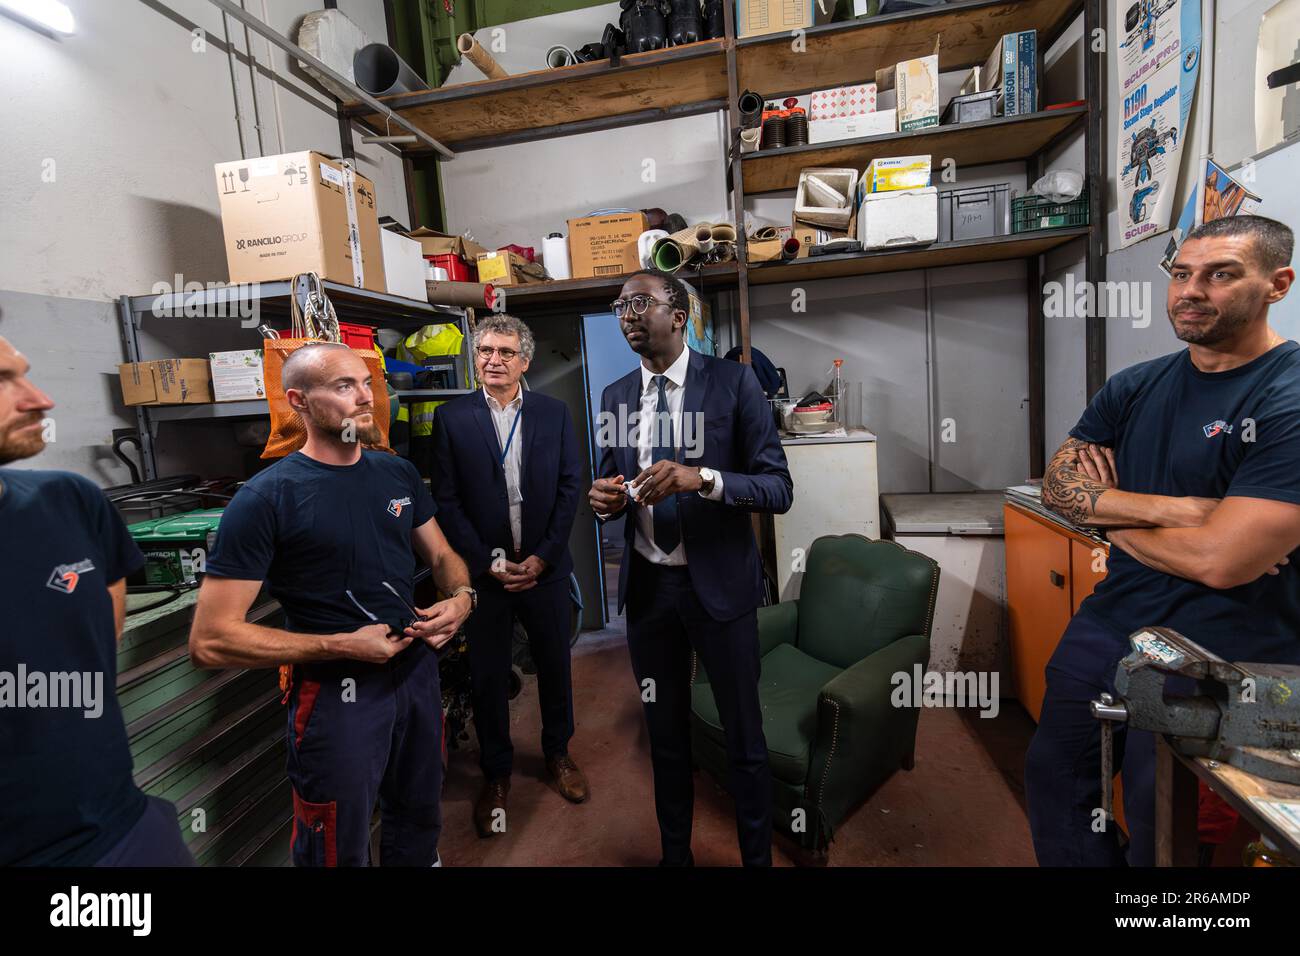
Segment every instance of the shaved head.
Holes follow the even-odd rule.
[[[327,376],[327,359],[331,352],[341,351],[352,352],[348,346],[338,343],[313,343],[301,347],[290,353],[283,363],[281,374],[281,382],[284,389],[293,389],[306,391],[323,383]]]

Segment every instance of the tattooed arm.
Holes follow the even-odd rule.
[[[1068,437],[1054,455],[1047,468],[1042,487],[1042,505],[1078,526],[1106,528],[1196,527],[1201,525],[1218,504],[1216,499],[1141,494],[1123,491],[1116,487],[1113,451]]]

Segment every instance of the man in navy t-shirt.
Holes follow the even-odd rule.
[[[116,511],[92,482],[72,473],[0,468],[0,603],[5,618],[0,630],[0,865],[192,865],[172,803],[143,794],[134,784],[126,729],[116,694],[116,652],[125,616],[125,578],[145,562]],[[34,456],[44,448],[45,418],[53,403],[28,378],[29,362],[0,336],[0,466]]]
[[[1047,692],[1026,765],[1027,803],[1038,862],[1042,865],[1106,865],[1126,862],[1112,825],[1097,833],[1093,826],[1100,804],[1100,726],[1090,713],[1088,701],[1113,690],[1116,666],[1129,650],[1128,635],[1145,626],[1168,626],[1230,662],[1300,664],[1300,565],[1288,559],[1300,545],[1300,344],[1285,340],[1268,326],[1268,308],[1286,295],[1292,282],[1293,234],[1285,225],[1263,217],[1241,216],[1211,221],[1188,234],[1173,265],[1166,305],[1175,333],[1189,348],[1128,368],[1107,380],[1049,464],[1043,483],[1043,503],[1076,524],[1107,529],[1111,546],[1106,577],[1078,609],[1047,667]],[[1131,842],[1127,863],[1150,866],[1154,861],[1154,739],[1150,732],[1116,730],[1116,766],[1122,766],[1125,816]]]
[[[464,562],[449,547],[434,518],[435,504],[412,464],[393,455],[361,449],[376,438],[370,377],[365,362],[346,346],[318,344],[297,349],[284,363],[281,380],[290,404],[302,417],[308,435],[304,447],[247,481],[225,509],[199,598],[189,644],[194,662],[211,668],[293,666],[287,720],[288,770],[294,800],[293,861],[298,866],[368,865],[371,821],[376,802],[382,813],[381,865],[434,866],[441,823],[441,705],[436,648],[453,637],[476,601]],[[421,618],[408,625],[417,555],[428,563],[440,588],[452,596],[420,611]],[[248,623],[245,616],[264,584],[286,612],[283,630]]]

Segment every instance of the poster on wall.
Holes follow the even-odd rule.
[[[1212,159],[1206,161],[1204,176],[1187,200],[1177,225],[1170,234],[1160,268],[1168,275],[1172,275],[1172,266],[1183,238],[1197,225],[1227,216],[1255,214],[1262,200]]]
[[[1117,112],[1118,183],[1116,193],[1119,207],[1120,249],[1168,229],[1179,176],[1180,161],[1199,70],[1201,38],[1200,0],[1138,0],[1117,3],[1114,33],[1120,40],[1114,59],[1118,70],[1118,83],[1123,109]]]

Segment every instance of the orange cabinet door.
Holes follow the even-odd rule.
[[[1007,505],[1004,509],[1007,595],[1013,672],[1020,700],[1034,720],[1038,720],[1045,691],[1045,668],[1072,615],[1070,583],[1070,542],[1067,537]]]
[[[1082,601],[1092,593],[1095,587],[1106,575],[1106,548],[1102,545],[1091,545],[1075,540],[1071,540],[1071,586],[1072,610],[1076,614]]]

